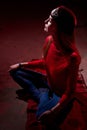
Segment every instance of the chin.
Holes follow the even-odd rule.
[[[48,32],[48,28],[44,28],[44,31],[47,32]]]

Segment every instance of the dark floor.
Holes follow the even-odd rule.
[[[20,88],[11,78],[8,71],[9,70],[9,66],[13,64],[18,62],[27,61],[34,58],[40,58],[42,46],[44,42],[44,39],[46,35],[43,31],[44,24],[43,23],[44,17],[41,19],[35,18],[34,20],[34,15],[32,19],[22,18],[13,19],[3,18],[0,23],[0,60],[1,58],[0,67],[0,130],[25,130],[25,126],[27,119],[27,112],[26,114],[27,103],[21,100],[19,100],[15,97],[17,96],[15,92],[18,88]],[[81,54],[82,58],[81,68],[85,69],[84,70],[83,73],[85,80],[86,84],[87,82],[87,37],[87,28],[83,23],[86,23],[82,21],[82,24],[84,26],[79,26],[76,31],[76,37],[77,45]]]

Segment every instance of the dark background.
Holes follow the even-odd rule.
[[[57,0],[31,1],[29,0],[28,2],[26,1],[21,2],[17,1],[11,1],[6,2],[4,1],[0,2],[0,130],[24,130],[27,117],[26,111],[27,105],[27,103],[23,101],[18,100],[16,97],[15,91],[19,88],[21,88],[10,78],[8,70],[10,65],[14,64],[18,62],[27,61],[33,58],[39,58],[41,57],[42,47],[46,35],[43,30],[44,26],[44,21],[49,15],[51,10],[58,6],[62,4],[65,5],[73,10],[77,17],[78,21],[78,26],[76,30],[76,39],[77,45],[82,57],[82,61],[81,68],[84,68],[84,74],[86,82],[87,82],[87,67],[86,69],[87,63],[87,20],[86,11],[87,13],[86,1],[84,0]]]
[[[50,11],[54,8],[62,4],[67,6],[73,10],[77,16],[78,20],[85,21],[83,20],[87,20],[86,15],[87,10],[86,6],[86,2],[85,0],[81,1],[83,0],[49,0],[45,1],[47,0],[42,1],[38,0],[40,1],[27,1],[29,2],[25,1],[21,2],[17,1],[5,2],[0,2],[0,12],[1,22],[3,18],[4,19],[10,20],[15,19],[21,19],[23,20],[25,18],[32,21],[32,19],[37,19],[35,20],[39,19],[44,18],[48,16]]]

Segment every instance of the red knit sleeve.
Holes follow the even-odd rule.
[[[33,67],[37,68],[35,67],[44,68],[44,59],[35,59],[37,60],[33,60],[28,62],[29,68],[35,68]]]

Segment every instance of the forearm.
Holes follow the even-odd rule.
[[[29,67],[34,68],[35,67],[40,68],[44,68],[44,60],[43,59],[39,59],[39,60],[30,61],[28,62],[29,66]]]
[[[25,67],[29,66],[28,62],[22,62],[18,63],[19,65],[19,67]]]
[[[40,60],[34,60],[32,61],[19,63],[20,66],[23,67],[34,68],[38,67],[36,68],[44,68],[44,60],[42,59],[38,59]]]

